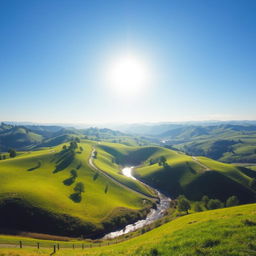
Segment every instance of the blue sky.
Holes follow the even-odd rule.
[[[147,0],[122,1],[98,0],[79,1],[35,0],[28,1],[0,0],[0,107],[1,111],[0,120],[11,121],[25,121],[55,123],[86,123],[166,121],[256,119],[256,1],[201,0],[179,0],[175,1]],[[146,63],[153,78],[148,87],[138,95],[129,96],[121,95],[117,96],[105,82],[105,72],[114,58],[127,52],[131,52]]]

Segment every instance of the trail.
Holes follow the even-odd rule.
[[[194,161],[199,164],[199,165],[205,169],[205,171],[210,171],[211,169],[207,166],[199,161],[197,157],[193,156],[192,157],[193,161]]]
[[[138,194],[142,196],[147,197],[153,199],[157,199],[159,198],[155,196],[151,196],[147,194],[142,192],[135,189],[133,189],[126,185],[122,183],[117,179],[112,176],[96,166],[93,162],[94,155],[96,150],[93,148],[90,156],[88,162],[91,167],[95,170],[99,172],[106,177],[110,179],[115,183],[122,187]]]

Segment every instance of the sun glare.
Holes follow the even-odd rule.
[[[149,81],[149,74],[146,66],[144,62],[135,56],[131,55],[125,55],[113,61],[109,68],[107,76],[108,76],[109,83],[115,93],[125,95],[134,95],[144,91]]]

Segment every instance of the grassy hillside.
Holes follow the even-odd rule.
[[[192,155],[201,155],[221,161],[226,162],[251,163],[256,161],[256,125],[238,125],[226,124],[224,125],[194,126],[187,126],[179,127],[163,133],[159,136],[161,139],[167,141],[167,144],[176,145],[174,146]]]
[[[118,144],[106,143],[101,143],[96,146],[98,153],[98,159],[95,160],[95,164],[104,170],[107,170],[110,175],[136,189],[145,192],[145,188],[141,189],[137,184],[134,184],[132,180],[126,178],[120,174],[120,166],[138,166],[133,172],[137,178],[143,180],[150,185],[169,195],[174,198],[181,194],[185,195],[192,200],[200,200],[203,195],[207,195],[211,198],[217,198],[223,201],[234,194],[238,197],[241,203],[255,202],[255,191],[251,190],[249,186],[250,181],[254,176],[248,173],[248,169],[218,162],[204,157],[193,158],[180,152],[161,147],[154,146],[136,147],[131,147]],[[158,164],[160,157],[165,157],[167,161],[165,167]]]
[[[117,226],[123,226],[124,224],[137,218],[142,214],[141,210],[149,206],[149,200],[145,200],[146,198],[115,183],[105,176],[88,167],[88,159],[91,153],[92,147],[92,143],[87,141],[78,144],[79,147],[73,156],[68,150],[63,150],[61,145],[54,147],[31,152],[26,152],[13,159],[0,160],[0,202],[1,216],[5,215],[7,219],[1,218],[1,227],[5,226],[9,228],[21,229],[25,231],[39,232],[69,235],[91,235],[99,233],[103,229],[110,230]],[[83,182],[85,186],[85,191],[80,198],[74,197],[74,188],[77,182]],[[75,169],[78,175],[77,179],[72,179],[70,171]],[[42,224],[47,221],[49,225]]]
[[[144,180],[149,184],[167,193],[172,197],[176,197],[182,193],[192,200],[200,200],[203,195],[207,195],[211,198],[217,198],[223,201],[225,201],[229,196],[236,195],[242,203],[255,202],[255,192],[249,188],[249,183],[252,178],[253,177],[246,172],[247,169],[233,166],[229,164],[225,164],[203,157],[194,158],[172,150],[162,148],[159,152],[151,155],[151,165],[146,160],[146,165],[136,168],[135,173],[138,178]],[[159,156],[165,156],[167,160],[167,166],[159,166],[158,162]]]
[[[193,256],[203,255],[216,256],[244,256],[256,254],[256,204],[250,204],[241,206],[215,210],[192,214],[182,217],[161,226],[140,236],[124,242],[114,245],[82,250],[80,249],[63,249],[57,252],[56,255],[82,255],[99,256],[107,255],[118,256],[122,255],[137,256],[153,256],[157,255],[166,256],[172,255]],[[25,249],[2,249],[1,252],[4,255],[33,255],[39,251],[35,249],[27,248]],[[40,255],[49,255],[52,249],[40,249]]]

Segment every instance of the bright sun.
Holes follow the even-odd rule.
[[[108,78],[110,86],[112,87],[115,93],[129,96],[137,94],[143,91],[146,87],[149,81],[149,75],[148,70],[144,62],[135,56],[129,54],[121,57],[114,60],[110,67],[108,71]]]

